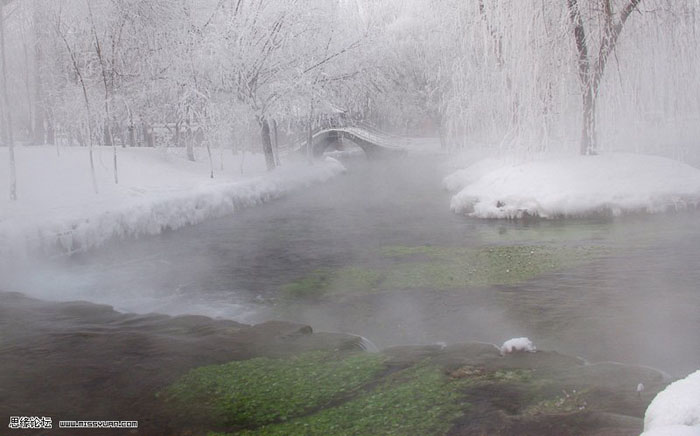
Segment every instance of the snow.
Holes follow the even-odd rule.
[[[524,216],[538,216],[544,218],[583,216],[603,213],[617,215],[634,212],[647,212],[652,213],[697,207],[700,202],[700,170],[680,162],[663,157],[626,153],[610,153],[596,156],[573,156],[569,157],[547,156],[526,162],[514,162],[490,159],[480,161],[463,170],[458,171],[446,177],[443,183],[448,190],[459,191],[451,200],[451,209],[456,212],[483,218],[520,218]]]
[[[119,184],[114,184],[111,162],[111,148],[96,147],[95,165],[99,194],[93,192],[86,148],[62,147],[59,156],[53,147],[17,147],[18,201],[11,202],[7,193],[0,198],[0,257],[27,253],[35,250],[69,253],[88,250],[115,238],[132,238],[198,223],[206,219],[230,214],[241,208],[259,204],[279,197],[290,191],[327,180],[346,170],[339,162],[331,158],[310,165],[304,161],[286,163],[272,172],[266,172],[263,156],[258,154],[233,155],[230,151],[220,154],[215,150],[215,178],[211,180],[209,163],[204,154],[196,163],[182,157],[183,150],[171,148],[127,148],[118,150]],[[0,191],[9,192],[7,152],[0,155]],[[224,170],[219,170],[223,158]]]
[[[507,164],[501,159],[489,158],[485,158],[463,169],[458,170],[444,178],[443,185],[447,190],[455,192],[461,190],[477,181],[482,177],[490,172],[500,168]]]
[[[644,421],[644,431],[643,436],[655,436],[659,435],[670,436],[700,436],[700,369],[685,378],[672,383],[657,395],[646,410]]]
[[[670,426],[659,427],[645,432],[640,436],[700,436],[700,427],[696,426],[674,425],[668,425]]]
[[[536,349],[532,341],[525,337],[518,338],[513,338],[508,340],[504,342],[500,349],[502,355],[508,354],[516,352],[535,352]]]

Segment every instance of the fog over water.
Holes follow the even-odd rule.
[[[83,300],[110,304],[120,311],[201,314],[252,323],[278,318],[310,324],[315,330],[348,332],[363,335],[382,347],[401,344],[478,341],[498,343],[515,336],[529,336],[539,348],[578,355],[592,361],[612,360],[655,367],[678,376],[700,367],[700,295],[696,289],[700,279],[700,221],[695,213],[551,221],[487,221],[456,215],[449,211],[449,194],[441,189],[441,177],[446,173],[444,157],[413,157],[392,161],[367,162],[362,159],[347,162],[348,173],[326,183],[259,207],[244,210],[232,216],[138,240],[114,242],[84,255],[7,263],[0,275],[0,289],[20,292],[47,300]],[[459,256],[463,253],[494,248],[527,247],[557,255],[585,250],[571,262],[521,280],[492,283],[455,280],[456,285],[445,285],[444,276],[455,272],[437,268],[428,256]],[[295,282],[330,290],[319,295],[300,295],[291,291]],[[417,282],[411,278],[412,271],[437,271],[434,278]],[[401,254],[416,249],[418,254]]]

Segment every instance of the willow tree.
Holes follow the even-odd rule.
[[[642,0],[625,0],[625,4],[617,13],[614,9],[613,0],[588,0],[596,5],[590,5],[602,15],[602,23],[601,36],[597,46],[591,47],[591,42],[587,36],[587,32],[581,12],[579,0],[567,0],[569,15],[573,28],[573,34],[578,55],[578,74],[581,86],[583,110],[583,121],[580,148],[581,154],[586,155],[596,154],[597,147],[596,134],[596,104],[602,79],[609,59],[616,46],[624,26],[630,16],[638,7]]]

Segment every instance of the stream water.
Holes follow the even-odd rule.
[[[21,292],[46,300],[83,300],[110,304],[121,311],[201,314],[252,323],[273,318],[308,323],[316,330],[349,332],[367,337],[380,347],[401,344],[477,341],[500,343],[512,337],[527,336],[541,349],[551,349],[596,361],[612,360],[655,367],[678,377],[700,367],[700,217],[697,213],[576,220],[516,222],[479,220],[453,214],[449,209],[450,194],[442,190],[441,178],[449,172],[442,157],[413,157],[389,161],[350,161],[348,174],[271,203],[177,231],[133,241],[116,242],[86,254],[13,265],[0,276],[0,289]]]

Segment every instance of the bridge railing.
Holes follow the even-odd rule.
[[[385,135],[385,134],[376,132],[368,131],[362,128],[356,127],[345,127],[346,128],[335,129],[340,132],[345,132],[368,142],[370,142],[383,147],[392,149],[399,148],[397,143],[403,142],[401,140],[395,137]]]
[[[318,128],[313,131],[312,136],[315,140],[320,136],[332,131],[349,134],[368,142],[390,149],[400,149],[399,144],[405,141],[405,138],[384,132],[368,123],[363,123],[359,122],[347,126],[327,127]],[[301,151],[305,149],[308,139],[305,137],[283,147],[287,149]]]

